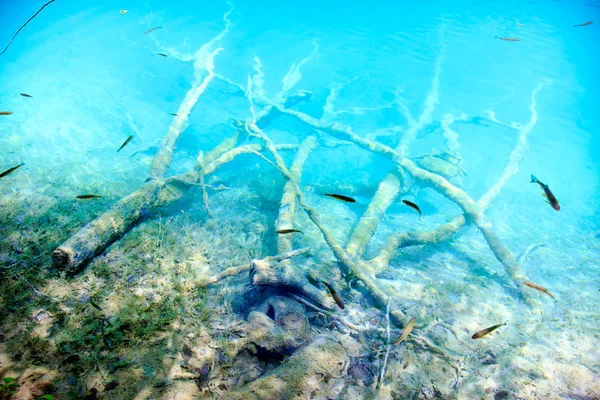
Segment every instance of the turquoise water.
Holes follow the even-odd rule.
[[[597,76],[600,6],[598,1],[465,2],[252,2],[72,2],[56,0],[43,9],[17,36],[0,59],[0,112],[13,112],[0,117],[0,173],[23,162],[23,166],[0,179],[0,377],[16,377],[22,399],[51,393],[58,398],[124,398],[330,398],[453,398],[594,399],[600,397],[600,334],[598,322],[600,240],[599,81]],[[43,3],[0,1],[0,51]],[[532,173],[550,188],[561,206],[558,212],[546,203],[539,185],[530,183]],[[390,346],[413,317],[416,324],[404,342]],[[508,321],[490,336],[472,340],[476,331]],[[306,248],[311,251],[280,261],[264,258]],[[341,310],[322,280],[337,291],[346,306]],[[526,280],[543,287],[555,298],[523,284]],[[343,202],[324,194],[349,195],[356,202]],[[227,278],[217,274],[237,265],[238,269]],[[406,205],[401,200],[416,202],[422,215]],[[438,227],[457,228],[446,237]]]

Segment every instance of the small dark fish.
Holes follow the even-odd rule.
[[[410,201],[406,200],[402,200],[403,203],[412,208],[416,210],[419,213],[420,219],[422,215],[420,208],[414,203]]]
[[[156,54],[164,57],[168,57],[167,54],[163,53],[156,53]]]
[[[125,141],[120,147],[117,151],[117,153],[121,151],[133,138],[133,135],[132,135],[128,137]]]
[[[503,37],[495,36],[495,38],[505,41],[518,42],[521,40],[517,38],[507,37]]]
[[[170,113],[170,115],[174,116],[178,116],[177,115],[176,113]]]
[[[144,34],[148,34],[158,29],[162,29],[162,26],[157,26],[159,27],[154,27],[149,29],[144,32]]]
[[[407,324],[405,326],[401,335],[397,340],[392,343],[394,345],[398,344],[405,340],[412,331],[414,327],[416,320],[415,318],[411,318]]]
[[[340,200],[345,202],[354,203],[356,202],[356,200],[350,197],[344,195],[334,194],[323,194],[326,196]]]
[[[0,115],[12,115],[13,113],[14,112],[6,111],[0,111]]]
[[[25,93],[21,93],[19,94],[23,97],[32,98],[33,100],[33,96],[30,95]]]
[[[493,326],[480,331],[476,333],[472,336],[472,339],[477,339],[481,338],[486,335],[490,333],[500,327],[504,325],[506,325],[507,321],[504,322],[504,323],[496,325]]]
[[[24,163],[20,163],[20,164],[9,169],[1,173],[0,174],[0,178],[2,178],[10,174],[19,168],[24,165]]]
[[[537,290],[541,292],[546,294],[556,300],[554,296],[545,288],[534,283],[528,281],[524,281],[523,284],[529,287]]]
[[[276,231],[278,235],[279,234],[283,234],[296,233],[303,233],[299,230],[293,229],[281,229]]]
[[[533,175],[531,175],[531,182],[529,183],[536,183],[540,185],[544,192],[544,194],[547,199],[548,204],[550,204],[555,211],[560,211],[561,208],[556,198],[550,190],[548,185],[545,184],[540,181]]]
[[[588,26],[593,24],[593,21],[589,21],[579,24],[573,25],[573,27],[579,27]]]
[[[109,391],[114,389],[119,386],[119,383],[115,381],[110,381],[112,382],[107,383],[104,388],[105,391]]]
[[[89,195],[81,195],[75,196],[79,199],[90,199],[101,198],[101,196],[99,195],[87,194]]]
[[[325,281],[321,281],[327,288],[332,296],[337,305],[342,309],[346,308],[342,299],[332,286],[331,286],[326,282]]]

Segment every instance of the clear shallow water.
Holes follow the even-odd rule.
[[[498,235],[516,257],[532,244],[540,244],[520,264],[528,279],[547,288],[558,301],[532,293],[537,303],[528,307],[476,228],[467,228],[447,242],[395,252],[388,265],[371,272],[377,285],[390,296],[391,307],[417,318],[415,334],[447,352],[442,356],[418,337],[393,351],[382,387],[377,390],[351,372],[359,360],[375,377],[381,370],[383,355],[358,344],[360,335],[318,322],[310,310],[311,336],[325,333],[352,338],[350,357],[338,380],[322,379],[306,397],[336,398],[433,396],[437,388],[445,398],[492,398],[500,389],[522,398],[593,398],[599,396],[598,321],[599,193],[598,84],[597,72],[600,4],[592,2],[466,2],[306,3],[300,7],[271,2],[198,5],[189,2],[131,4],[57,1],[47,7],[19,35],[0,61],[0,111],[15,112],[0,119],[0,171],[25,161],[23,168],[0,180],[2,218],[0,258],[3,264],[2,374],[23,377],[30,363],[60,370],[67,356],[80,352],[83,368],[99,365],[94,373],[58,373],[55,386],[58,394],[99,388],[114,379],[122,384],[106,396],[169,398],[178,392],[227,395],[287,364],[279,360],[259,361],[243,352],[240,340],[217,329],[247,319],[249,308],[262,300],[248,296],[247,275],[215,284],[203,295],[191,294],[196,282],[227,268],[278,253],[274,228],[285,178],[254,155],[240,156],[207,179],[230,190],[209,191],[210,221],[204,211],[201,191],[196,188],[174,205],[144,214],[144,218],[75,277],[64,278],[53,267],[50,253],[79,229],[145,183],[153,157],[191,87],[207,82],[180,136],[168,175],[183,173],[195,166],[198,150],[208,152],[237,130],[231,119],[249,120],[248,80],[251,76],[255,111],[304,89],[313,96],[290,107],[323,122],[348,124],[358,136],[396,148],[411,129],[409,114],[417,128],[407,156],[418,157],[437,149],[460,155],[465,176],[445,176],[476,200],[495,184],[519,135],[518,128],[530,122],[534,92],[536,121],[528,135],[525,157],[486,212]],[[393,163],[354,145],[331,148],[320,145],[306,161],[301,188],[335,239],[344,246]],[[422,183],[415,183],[388,208],[364,253],[365,261],[377,256],[390,233],[430,230],[459,214],[461,208]],[[305,233],[293,237],[293,248],[316,247],[318,254],[296,261],[298,271],[315,270],[334,282],[349,304],[342,316],[358,325],[376,318],[385,328],[385,308],[343,279],[320,232],[298,206],[293,223]],[[91,329],[79,343],[73,332],[98,320],[83,296],[93,297],[103,316],[144,328],[131,314],[151,313],[151,304],[160,304],[159,311],[144,318],[165,319],[165,326],[150,326],[136,342],[130,337],[136,329],[113,335]],[[261,127],[276,144],[297,144],[316,131],[292,117],[282,116]],[[42,4],[1,2],[0,7],[0,43],[5,43]],[[192,362],[211,365],[211,381],[203,386],[176,371],[183,341],[196,350]],[[563,208],[557,213],[545,204],[538,187],[529,183],[531,173],[550,186]],[[469,337],[477,330],[506,320],[511,328],[475,343]],[[336,203],[319,194],[332,191],[354,195],[357,204]],[[43,343],[46,359],[22,351],[32,340]],[[402,197],[418,202],[424,215],[418,222],[413,211],[400,203]],[[385,337],[371,332],[366,340],[385,353]],[[202,305],[219,311],[198,321],[192,312]],[[83,203],[74,197],[88,192],[104,196],[96,202]],[[125,367],[110,371],[114,356],[132,361]],[[44,323],[31,322],[31,314],[43,310],[49,317]],[[92,341],[107,338],[119,344],[103,347]],[[214,55],[214,77],[209,80],[209,54]],[[149,384],[139,377],[168,382],[164,386]],[[283,156],[289,169],[295,155],[287,151]],[[132,134],[133,141],[117,154],[118,147]],[[520,38],[519,42],[496,40],[494,36]],[[256,372],[239,378],[244,365]],[[170,337],[165,344],[154,345],[161,335]],[[573,28],[574,24],[592,20],[593,25]],[[162,300],[179,293],[173,305]],[[32,286],[52,297],[36,296]],[[250,138],[238,145],[261,143]],[[32,332],[25,341],[17,332]],[[156,358],[174,360],[155,365]]]

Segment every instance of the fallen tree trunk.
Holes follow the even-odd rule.
[[[141,216],[155,208],[163,207],[182,198],[188,191],[192,187],[200,182],[201,173],[208,174],[213,172],[220,166],[232,160],[238,155],[246,153],[235,151],[246,146],[234,148],[237,142],[239,131],[232,137],[227,139],[208,153],[204,158],[206,164],[203,172],[195,169],[181,175],[171,177],[164,180],[151,180],[145,183],[141,188],[117,202],[112,208],[79,230],[53,252],[53,262],[55,267],[71,274],[77,271],[121,237],[138,221]],[[295,145],[281,145],[281,149],[297,148]],[[258,151],[262,150],[261,146],[256,145]]]
[[[150,181],[137,191],[123,198],[109,210],[81,229],[53,252],[53,259],[55,267],[64,270],[68,273],[74,273],[112,243],[123,235],[146,211],[161,205],[159,193],[164,189],[158,181]]]
[[[263,286],[283,289],[305,297],[314,303],[326,309],[334,309],[335,306],[332,300],[328,298],[325,294],[310,283],[306,277],[302,274],[290,262],[283,262],[275,264],[261,260],[253,260],[250,272],[250,283],[255,286]]]
[[[459,206],[464,212],[466,217],[478,227],[498,261],[502,263],[508,276],[510,277],[525,299],[530,297],[529,292],[522,290],[522,284],[526,279],[525,275],[516,261],[515,257],[494,231],[491,223],[478,206],[465,192],[451,184],[443,177],[427,171],[419,167],[409,159],[392,149],[382,144],[361,138],[353,132],[349,126],[338,124],[326,124],[314,118],[296,111],[279,108],[282,112],[295,117],[313,127],[345,140],[350,140],[361,148],[379,155],[392,161],[404,170],[415,179],[421,181],[424,185],[432,188]]]

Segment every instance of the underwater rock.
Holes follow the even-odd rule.
[[[28,400],[36,398],[45,394],[53,393],[56,389],[52,381],[56,378],[56,373],[44,368],[37,368],[32,370],[28,370],[18,379],[19,387],[16,394],[10,398],[14,400]]]
[[[83,399],[86,400],[96,400],[98,391],[96,388],[91,388],[84,394]]]
[[[233,392],[227,393],[227,398],[231,400],[272,399],[300,399],[315,398],[313,394],[317,389],[324,390],[319,392],[318,398],[326,398],[326,390],[328,386],[323,378],[334,379],[334,375],[338,377],[348,360],[348,355],[345,349],[332,334],[318,335],[309,343],[301,348],[285,362],[271,372]]]
[[[360,386],[369,386],[373,384],[375,379],[374,374],[364,361],[354,358],[350,363],[348,369],[348,373],[356,382]]]
[[[203,388],[208,382],[210,373],[210,369],[208,364],[205,364],[204,366],[200,368],[196,368],[195,371],[198,374],[195,380],[196,383],[199,388]]]
[[[496,392],[494,396],[494,400],[502,400],[508,398],[509,394],[509,392],[505,390],[500,390]]]
[[[488,350],[483,356],[482,359],[482,363],[485,365],[492,365],[497,363],[496,356],[494,353]]]
[[[191,400],[200,398],[201,391],[195,383],[191,381],[177,381],[171,386],[168,391],[161,399],[166,400]]]
[[[290,355],[305,342],[309,339],[310,329],[304,306],[289,298],[282,296],[274,296],[265,300],[252,311],[248,317],[248,342],[256,345],[259,349],[268,353],[273,353],[279,355]]]
[[[119,385],[119,383],[115,381],[110,381],[112,382],[108,382],[104,387],[104,391],[108,391],[116,389]]]
[[[192,357],[193,353],[191,348],[186,344],[185,343],[181,352],[182,353],[182,357],[187,361]]]

